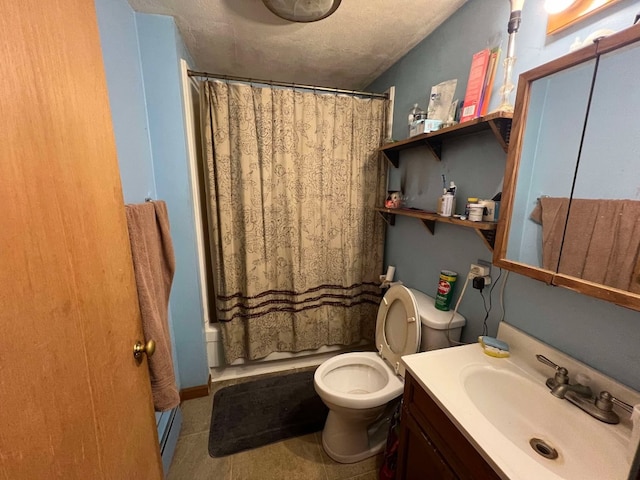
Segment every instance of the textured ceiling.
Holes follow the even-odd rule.
[[[161,14],[173,16],[184,40],[200,71],[260,79],[350,89],[363,89],[436,28],[467,1],[465,0],[345,0],[333,15],[321,21],[310,23],[293,23],[278,18],[265,7],[261,0],[128,0],[133,9],[140,12]]]

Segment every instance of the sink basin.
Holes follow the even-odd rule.
[[[568,401],[554,397],[545,384],[546,378],[553,375],[553,369],[536,361],[536,354],[542,354],[568,369],[572,378],[579,373],[590,379],[592,389],[596,392],[607,390],[631,404],[640,403],[640,393],[502,322],[498,337],[510,344],[512,355],[508,358],[496,358],[485,355],[478,343],[415,354],[402,357],[408,371],[440,407],[501,478],[507,480],[627,480],[636,445],[631,446],[631,427],[629,416],[619,411],[621,422],[615,426],[597,420]]]
[[[594,419],[567,402],[551,395],[545,386],[531,379],[527,373],[518,369],[510,360],[499,364],[501,368],[489,365],[474,365],[466,367],[461,371],[460,379],[472,404],[495,428],[520,450],[562,478],[590,479],[623,478],[628,470],[626,455],[627,446],[615,428]],[[612,465],[621,467],[618,476],[612,471]],[[584,461],[585,456],[593,461]],[[601,463],[598,459],[606,459]]]

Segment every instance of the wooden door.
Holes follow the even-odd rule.
[[[2,0],[0,24],[0,479],[159,479],[162,472],[146,359],[138,365],[132,355],[134,342],[142,337],[118,168],[93,0]]]

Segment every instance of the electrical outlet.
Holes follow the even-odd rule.
[[[471,274],[477,277],[481,277],[488,276],[490,272],[490,268],[486,266],[482,265],[475,264],[471,264],[470,269],[470,274]]]
[[[484,260],[482,259],[478,259],[476,263],[477,265],[484,266],[488,267],[490,270],[492,265],[491,261]]]

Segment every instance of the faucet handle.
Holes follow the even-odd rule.
[[[540,362],[555,369],[556,370],[555,379],[556,384],[566,384],[569,382],[568,371],[566,368],[560,366],[547,358],[543,355],[537,353],[536,357]]]
[[[620,420],[618,415],[613,410],[614,400],[619,401],[606,391],[601,391],[599,395],[595,399],[594,404],[596,408],[595,414],[594,416],[602,421],[612,424],[617,424]]]
[[[600,409],[604,406],[610,410],[611,409],[610,405],[614,404],[619,407],[631,414],[633,411],[633,406],[625,402],[618,399],[612,395],[607,391],[602,391],[596,400],[596,404]]]
[[[557,370],[563,367],[561,367],[543,355],[537,353],[536,357],[540,362]]]

